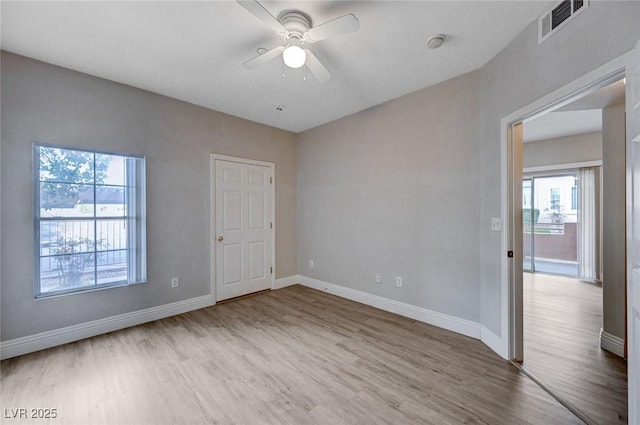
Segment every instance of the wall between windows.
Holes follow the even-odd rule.
[[[148,92],[4,52],[1,59],[2,72],[1,243],[2,264],[1,277],[1,336],[4,341],[210,294],[209,154],[214,153],[268,161],[276,164],[276,278],[296,274],[296,142],[294,134],[227,115]],[[32,144],[35,140],[72,147],[145,155],[147,171],[147,233],[148,283],[39,300],[33,300],[34,231],[32,193]],[[180,276],[180,287],[170,289],[170,278]]]

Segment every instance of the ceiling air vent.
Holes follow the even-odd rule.
[[[589,4],[589,0],[563,0],[551,10],[549,11],[539,18],[538,22],[539,32],[539,44],[556,31],[564,26],[569,21],[587,8]]]

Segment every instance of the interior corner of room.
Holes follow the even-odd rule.
[[[59,420],[80,423],[93,405],[107,422],[175,423],[182,420],[248,423],[394,422],[579,423],[640,423],[640,241],[635,184],[640,126],[640,63],[640,2],[560,1],[538,2],[250,2],[154,2],[134,3],[3,2],[0,62],[0,279],[0,343],[6,414],[21,415],[27,401],[56,402],[67,409]],[[80,157],[73,178],[56,176],[44,152]],[[576,15],[547,34],[544,25],[557,11]],[[108,369],[93,384],[83,381],[93,359]],[[290,47],[304,47],[301,66],[292,67],[282,55]],[[54,386],[53,374],[77,365],[78,377]],[[324,40],[321,22],[343,34]],[[257,394],[246,406],[240,394]],[[87,396],[86,407],[73,403]],[[185,397],[173,399],[174,387]]]

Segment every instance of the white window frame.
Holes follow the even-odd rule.
[[[41,299],[64,295],[88,292],[146,282],[146,161],[144,156],[114,152],[102,151],[35,142],[33,146],[33,186],[34,248],[34,299]],[[64,217],[63,220],[72,221],[92,221],[95,227],[98,220],[120,219],[125,218],[127,225],[127,280],[98,284],[96,271],[95,285],[42,292],[40,270],[42,254],[40,236],[41,222],[59,222],[61,217],[41,217],[40,167],[40,148],[51,148],[90,153],[96,155],[111,155],[125,158],[126,178],[125,187],[136,187],[133,191],[125,188],[125,200],[127,212],[125,216],[118,218],[97,216],[95,190],[97,185],[95,181],[91,184],[94,188],[93,211],[93,216]],[[96,254],[94,261],[97,265],[98,258]]]

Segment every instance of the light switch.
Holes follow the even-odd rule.
[[[501,231],[501,219],[499,218],[495,218],[495,217],[491,219],[491,229],[494,231]]]

